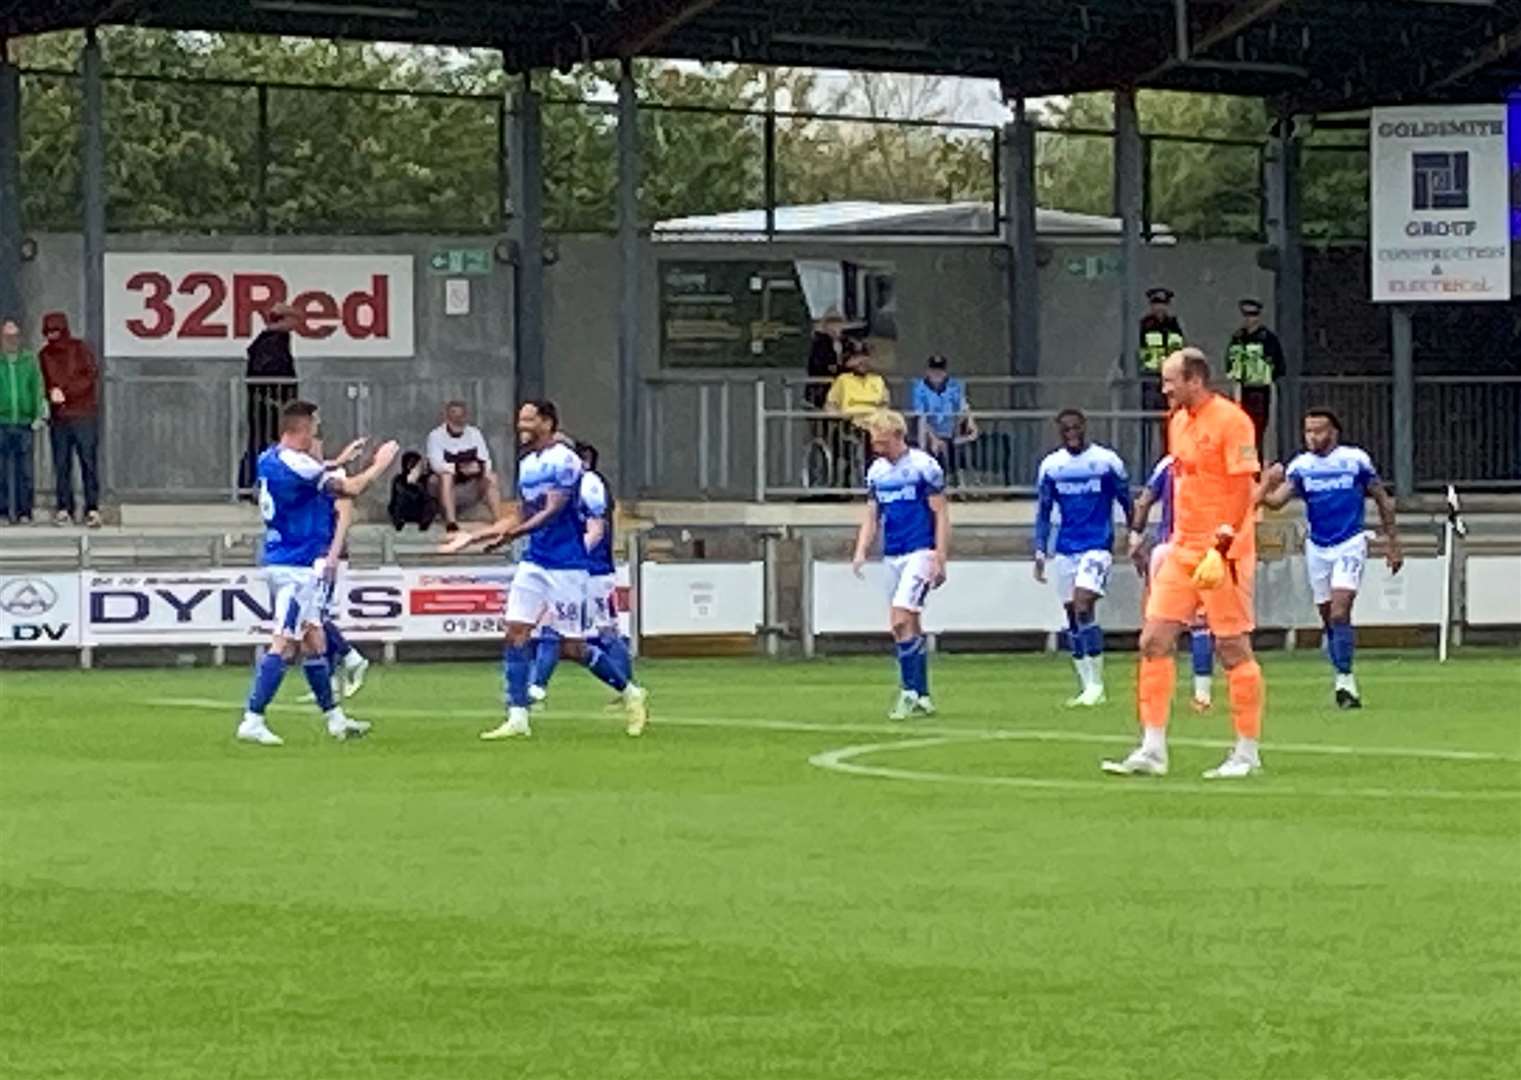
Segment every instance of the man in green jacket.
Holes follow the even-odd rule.
[[[0,515],[13,523],[29,524],[32,519],[33,493],[33,431],[41,429],[47,412],[40,369],[35,354],[22,348],[19,324],[8,317],[0,325]]]

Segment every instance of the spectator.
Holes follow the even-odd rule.
[[[0,514],[12,523],[31,524],[33,502],[33,432],[42,428],[47,411],[41,374],[35,355],[22,347],[20,325],[8,317],[0,325]]]
[[[66,313],[52,312],[44,315],[42,329],[46,343],[40,351],[41,369],[51,410],[51,443],[56,485],[55,524],[66,525],[74,522],[73,458],[78,457],[85,523],[94,529],[101,525],[97,466],[98,444],[98,364],[89,344],[71,334]]]
[[[427,440],[427,457],[431,475],[428,484],[440,503],[447,532],[458,531],[457,512],[483,500],[488,506],[494,521],[501,517],[499,486],[492,465],[489,449],[480,430],[469,423],[467,405],[461,401],[450,401],[445,406],[443,423],[430,433]]]
[[[837,427],[834,440],[836,468],[836,483],[849,487],[856,474],[862,473],[872,457],[870,433],[867,426],[873,417],[889,404],[888,388],[882,376],[871,370],[870,348],[866,342],[851,340],[846,345],[843,371],[837,376],[829,389],[826,405],[830,411],[841,414],[849,420],[853,431]],[[860,463],[859,469],[853,467],[847,457],[850,452]]]
[[[406,524],[415,523],[421,532],[429,529],[438,512],[438,502],[428,491],[428,467],[423,455],[414,450],[402,453],[400,473],[393,479],[388,511],[392,523],[398,532],[403,530]]]
[[[863,428],[873,415],[888,406],[888,391],[883,377],[871,370],[870,347],[863,341],[851,341],[846,349],[843,371],[835,378],[829,389],[826,400],[828,408],[849,418],[856,427]]]
[[[245,490],[253,487],[257,459],[264,449],[279,438],[280,413],[283,405],[298,398],[295,364],[291,348],[291,334],[300,323],[300,317],[290,305],[279,302],[264,312],[266,326],[249,345],[246,352],[247,446],[239,483]]]
[[[962,382],[949,375],[947,357],[933,354],[927,361],[925,376],[913,385],[912,410],[919,420],[920,446],[937,459],[946,473],[954,477],[958,483],[965,456],[962,446],[976,439],[978,432]]]
[[[839,375],[844,345],[844,332],[847,325],[838,308],[831,306],[815,326],[811,341],[807,367],[808,384],[805,388],[804,396],[806,401],[815,408],[823,408],[830,388],[823,380],[834,380]]]
[[[1140,320],[1138,362],[1141,384],[1140,397],[1141,409],[1165,415],[1169,407],[1160,386],[1161,367],[1166,357],[1184,347],[1185,341],[1182,327],[1170,307],[1175,295],[1172,290],[1164,287],[1153,287],[1147,291],[1148,311]],[[1158,424],[1142,421],[1142,459],[1148,463],[1165,451],[1166,439],[1165,419]]]
[[[1271,414],[1274,383],[1284,374],[1285,360],[1282,346],[1276,334],[1262,324],[1262,302],[1254,298],[1244,298],[1238,304],[1244,322],[1231,338],[1226,351],[1227,375],[1238,385],[1238,400],[1251,419],[1255,428],[1259,458],[1263,456],[1265,430]]]

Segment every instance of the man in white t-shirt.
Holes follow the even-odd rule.
[[[426,446],[430,474],[429,483],[442,509],[446,531],[458,531],[457,511],[484,501],[489,508],[493,521],[501,517],[500,489],[486,441],[478,428],[468,423],[468,409],[464,402],[455,400],[445,404],[444,422],[428,435]]]

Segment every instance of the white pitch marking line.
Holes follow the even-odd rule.
[[[859,734],[909,736],[933,732],[933,737],[960,740],[980,739],[1111,745],[1131,745],[1135,740],[1134,735],[1093,733],[1068,730],[924,727],[913,724],[864,723],[821,724],[798,721],[745,718],[708,718],[669,716],[659,712],[651,717],[651,725],[829,734]],[[1521,763],[1521,757],[1480,751],[1390,747],[1360,747],[1332,744],[1266,742],[1263,749],[1275,753],[1396,758],[1461,762]],[[237,712],[236,702],[197,698],[158,698],[143,702],[146,706]],[[438,719],[440,711],[382,707],[378,709],[359,709],[366,716],[413,719]],[[1169,745],[1205,749],[1228,749],[1234,741],[1170,735]],[[540,715],[547,721],[562,719],[610,721],[616,718],[602,712],[548,711]],[[448,719],[500,720],[502,712],[483,710],[449,710]],[[284,713],[304,712],[315,717],[312,706],[276,705],[271,709]]]
[[[963,737],[945,736],[842,747],[810,756],[809,764],[827,771],[874,778],[919,782],[1064,791],[1141,791],[1158,793],[1248,795],[1310,798],[1414,799],[1461,801],[1509,801],[1521,798],[1521,791],[1460,792],[1441,789],[1397,789],[1387,788],[1331,789],[1283,787],[1252,782],[1180,783],[1154,778],[1092,780],[999,776],[983,776],[904,769],[856,763],[855,759],[873,754],[977,741]]]

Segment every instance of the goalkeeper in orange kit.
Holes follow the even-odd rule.
[[[1256,566],[1254,523],[1259,465],[1255,429],[1248,415],[1234,402],[1209,389],[1210,368],[1203,351],[1190,347],[1170,354],[1161,368],[1162,390],[1169,404],[1168,448],[1174,459],[1174,530],[1172,547],[1151,585],[1140,642],[1141,655],[1137,691],[1143,743],[1122,761],[1103,761],[1103,771],[1121,775],[1165,775],[1168,769],[1166,731],[1175,681],[1174,653],[1179,639],[1201,605],[1215,636],[1218,655],[1226,671],[1236,744],[1224,763],[1204,774],[1206,779],[1248,778],[1261,768],[1258,744],[1264,700],[1263,675],[1250,646],[1254,626],[1253,585]]]

